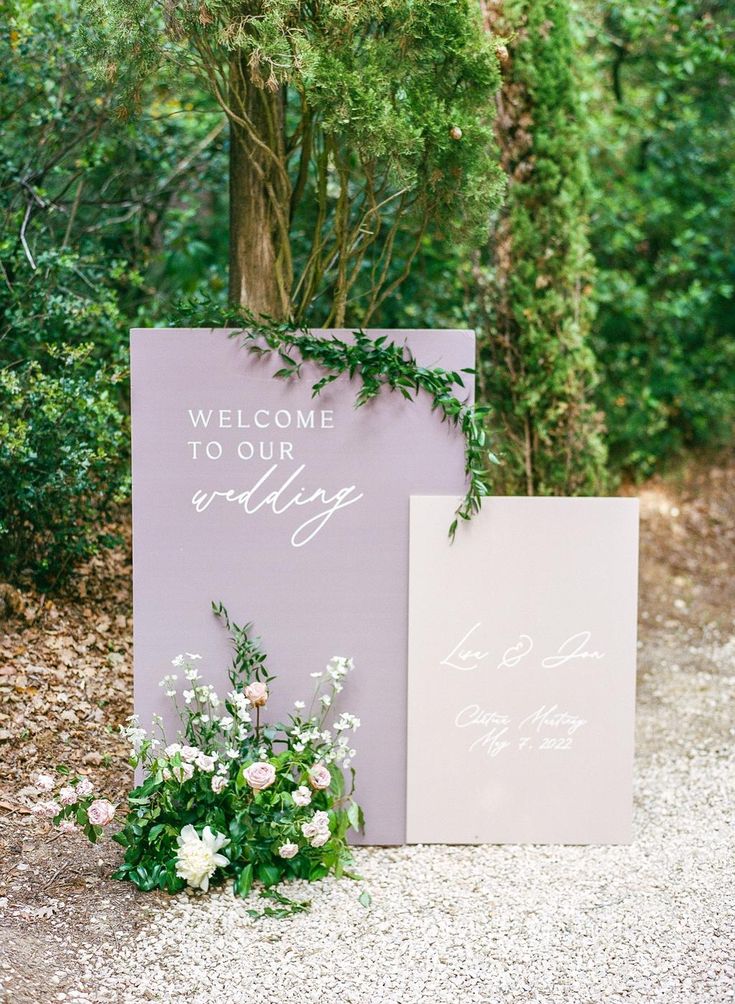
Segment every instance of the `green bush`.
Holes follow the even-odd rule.
[[[48,346],[43,364],[37,360],[0,370],[0,575],[13,582],[32,580],[42,589],[60,585],[77,562],[91,555],[106,539],[110,504],[126,495],[128,482],[125,420],[118,407],[115,385],[123,374],[109,363],[99,367],[91,360],[92,345],[73,348]]]

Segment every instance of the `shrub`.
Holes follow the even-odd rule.
[[[43,589],[61,584],[77,562],[91,555],[108,537],[105,530],[110,504],[126,495],[128,482],[125,420],[117,405],[115,386],[123,373],[110,363],[97,368],[91,361],[92,345],[47,347],[43,363],[38,360],[0,370],[0,574],[12,581],[32,580]]]

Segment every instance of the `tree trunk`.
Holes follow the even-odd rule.
[[[254,84],[242,59],[238,57],[231,64],[230,95],[230,179],[229,294],[231,303],[247,308],[256,314],[281,319],[289,317],[292,271],[288,224],[290,191],[286,166],[282,92]]]

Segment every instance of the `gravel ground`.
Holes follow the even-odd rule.
[[[252,920],[245,911],[260,902],[242,902],[227,892],[169,898],[162,894],[140,894],[129,885],[107,880],[116,851],[108,841],[100,850],[35,834],[36,820],[10,815],[5,861],[6,903],[0,895],[0,1000],[15,1004],[43,1001],[186,1004],[611,1004],[661,1001],[670,1004],[718,1004],[735,999],[735,942],[732,820],[735,659],[732,608],[732,556],[735,551],[735,465],[686,487],[673,505],[667,489],[655,486],[642,493],[643,537],[634,842],[624,847],[540,847],[536,846],[416,847],[357,850],[360,882],[328,880],[287,893],[312,899],[312,911],[287,920]],[[363,888],[373,897],[367,909],[357,901]]]
[[[83,990],[69,993],[66,1000],[217,1004],[481,1004],[617,1002],[721,1003],[735,998],[731,795],[733,783],[731,747],[734,638],[723,644],[716,631],[673,652],[663,629],[641,655],[647,666],[639,696],[635,841],[628,847],[483,846],[362,849],[357,854],[362,883],[328,881],[296,891],[312,898],[312,911],[289,920],[253,920],[244,912],[248,906],[225,891],[208,896],[184,896],[159,908],[136,938],[113,955],[103,946],[81,956]],[[361,887],[369,890],[373,903],[366,909],[356,900]]]

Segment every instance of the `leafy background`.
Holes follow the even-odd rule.
[[[75,562],[103,543],[111,505],[125,494],[128,480],[127,329],[134,325],[166,324],[183,297],[226,303],[228,134],[222,114],[192,73],[143,77],[122,59],[113,80],[101,80],[80,48],[78,30],[85,14],[74,0],[48,2],[12,4],[0,38],[0,106],[3,125],[0,198],[0,576],[51,587]],[[557,61],[557,77],[537,75],[537,106],[543,108],[563,69],[569,100],[580,109],[581,132],[573,137],[583,173],[581,219],[567,213],[565,228],[581,227],[590,257],[589,345],[594,354],[593,405],[604,418],[601,446],[594,448],[596,479],[605,453],[608,490],[621,479],[647,476],[689,449],[715,447],[730,441],[735,403],[735,341],[733,334],[735,132],[732,127],[735,85],[732,12],[726,4],[647,0],[633,4],[592,0],[572,6],[566,58]],[[482,340],[488,285],[494,278],[492,254],[435,231],[426,235],[408,278],[379,308],[372,325],[444,327],[476,322]],[[510,388],[490,380],[485,391],[492,415],[507,412]],[[399,274],[412,250],[413,234],[397,232],[393,269]],[[562,472],[549,465],[540,491],[570,491]],[[512,407],[528,408],[540,391],[532,380]],[[534,352],[553,347],[555,332],[542,328]],[[531,253],[520,262],[532,286],[538,269]],[[295,273],[309,249],[294,236]],[[586,473],[570,490],[591,490]],[[527,3],[532,18],[549,5]],[[571,138],[558,155],[569,158]],[[494,210],[496,229],[504,211]]]

